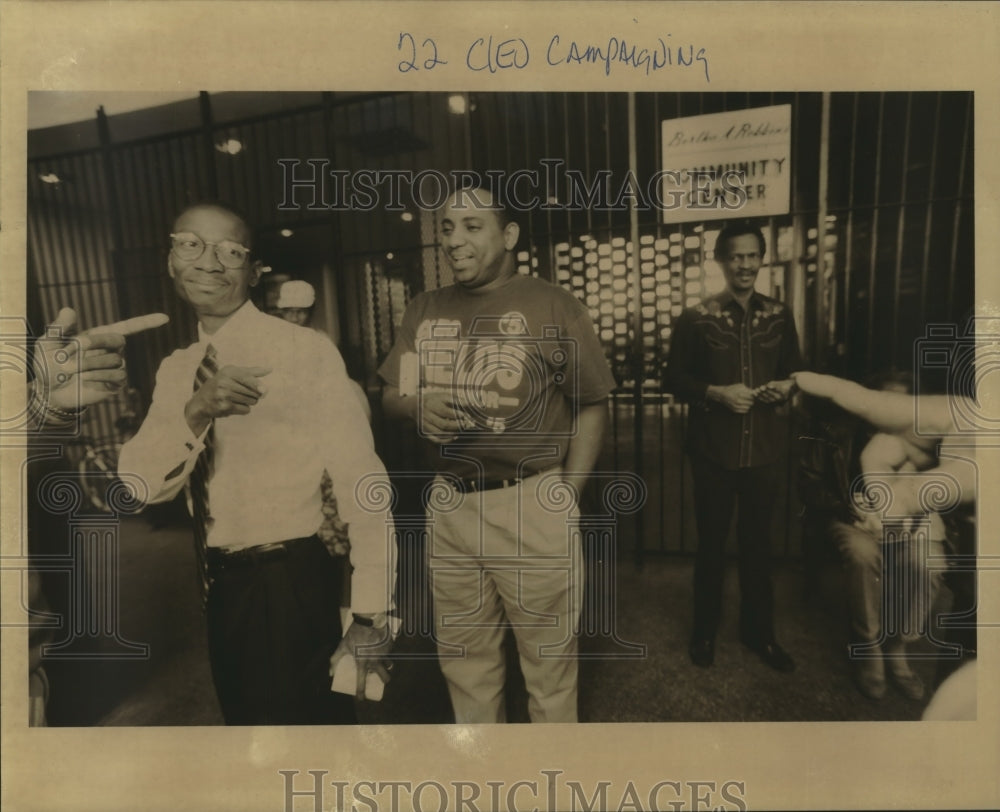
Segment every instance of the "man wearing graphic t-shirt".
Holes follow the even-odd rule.
[[[515,636],[529,696],[529,715],[536,723],[577,721],[577,643],[574,630],[580,613],[583,587],[582,557],[573,504],[566,494],[578,495],[597,458],[607,421],[607,397],[616,385],[586,309],[573,295],[555,285],[516,273],[513,254],[520,228],[486,190],[461,190],[452,196],[442,215],[442,246],[457,283],[418,295],[407,307],[394,348],[379,371],[386,383],[383,401],[387,415],[414,421],[438,476],[428,507],[429,559],[439,657],[458,723],[505,722],[503,634],[509,624]]]

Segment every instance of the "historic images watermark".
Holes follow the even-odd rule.
[[[881,519],[888,549],[907,548],[907,555],[927,555],[927,512],[949,513],[958,502],[974,500],[979,478],[978,458],[995,452],[998,420],[988,401],[969,396],[975,382],[990,369],[997,321],[978,319],[961,329],[954,325],[931,325],[913,350],[918,395],[926,392],[921,372],[943,369],[947,375],[942,411],[928,412],[928,399],[916,398],[913,422],[917,435],[941,436],[941,462],[952,467],[932,472],[909,472],[867,483],[867,501],[857,506]],[[36,619],[62,632],[46,649],[48,657],[131,658],[148,656],[148,646],[123,639],[118,594],[118,537],[121,515],[135,512],[141,500],[142,483],[120,482],[108,490],[110,512],[96,514],[83,508],[87,483],[73,473],[46,477],[21,501],[36,503],[51,514],[65,516],[67,554],[28,561],[26,545],[1,561],[6,577],[18,579],[17,588],[26,596],[26,574],[30,568],[57,570],[70,574],[80,585],[68,607],[69,616]],[[511,425],[512,437],[505,437],[507,427],[489,414],[509,393],[502,387],[519,380],[533,387],[541,385],[542,369],[525,363],[530,355],[569,369],[575,361],[575,347],[546,339],[527,344],[519,340],[510,352],[499,342],[489,348],[454,346],[444,355],[437,352],[454,337],[436,334],[420,345],[420,352],[448,366],[455,365],[466,370],[455,393],[472,422],[506,442],[516,438],[518,424],[530,430],[538,416],[526,413]],[[595,471],[603,513],[589,517],[585,526],[566,521],[567,544],[582,532],[601,542],[604,562],[615,560],[618,518],[641,509],[646,497],[643,480],[625,472]],[[615,651],[600,657],[645,657],[645,645],[623,641],[617,631],[619,619],[614,594],[587,594],[590,602],[581,616],[579,634],[606,637],[616,643]],[[400,608],[405,632],[433,635],[428,593],[420,570],[401,572]],[[31,366],[30,333],[23,319],[4,319],[0,347],[6,370],[24,376]],[[15,406],[4,414],[0,431],[6,448],[27,448],[38,432],[31,428],[30,409]],[[996,561],[971,552],[927,557],[925,572],[961,568],[975,576],[982,571],[1000,568]],[[930,600],[931,587],[925,576],[910,584],[883,578],[885,603]],[[932,656],[961,656],[954,644],[935,639],[930,622],[915,631],[932,645]],[[45,445],[61,445],[79,438],[83,427],[76,424],[45,434]],[[408,522],[397,517],[397,533],[433,534],[423,513]],[[425,496],[437,509],[447,509],[454,496],[440,480]],[[940,623],[949,627],[993,625],[967,612],[963,617],[939,617]],[[553,512],[565,512],[566,505],[557,486],[531,497],[545,500]],[[506,337],[519,339],[517,319],[506,319]],[[913,491],[920,510],[900,507],[904,496]],[[4,619],[4,625],[28,626],[27,616]],[[408,475],[426,482],[433,479],[432,471],[414,471]],[[495,391],[481,392],[488,382],[496,382]],[[398,543],[387,528],[386,544]],[[432,568],[449,562],[431,560]],[[887,631],[903,631],[888,623]],[[380,510],[380,498],[370,508]],[[382,495],[395,503],[395,494]]]
[[[77,390],[73,401],[80,401],[82,342],[76,337],[63,335],[59,327],[49,327],[37,343],[25,317],[4,317],[0,319],[0,362],[6,383],[33,378],[22,403],[5,396],[0,421],[0,444],[5,452],[25,452],[21,473],[22,503],[54,518],[53,526],[65,530],[65,545],[53,544],[50,552],[29,551],[27,532],[22,533],[17,549],[8,545],[0,561],[5,586],[20,594],[21,611],[17,617],[4,617],[3,626],[49,630],[50,638],[40,649],[46,659],[146,659],[149,655],[149,644],[126,639],[121,631],[120,582],[120,518],[140,508],[146,486],[129,475],[115,476],[113,469],[92,470],[86,466],[53,471],[41,476],[28,476],[29,468],[57,458],[71,444],[91,453],[95,450],[86,433],[82,412],[57,412],[60,419],[54,421],[48,401],[51,390],[70,386]],[[31,578],[44,572],[65,577],[69,588],[64,614],[31,604]],[[99,492],[102,509],[95,512],[93,498]]]
[[[393,812],[410,808],[418,812],[512,812],[531,809],[537,812],[608,812],[612,810],[633,810],[641,812],[668,812],[749,809],[746,782],[741,780],[684,780],[666,779],[646,785],[629,781],[623,786],[599,778],[585,782],[564,778],[564,771],[557,769],[540,769],[537,776],[516,781],[410,780],[348,781],[328,778],[329,771],[316,769],[304,771],[290,769],[277,771],[282,778],[283,812],[320,812],[329,808],[348,812]]]
[[[333,211],[405,211],[408,201],[422,211],[436,211],[442,207],[454,190],[485,188],[516,211],[628,211],[632,209],[669,211],[680,209],[695,210],[710,218],[712,211],[740,210],[760,187],[753,178],[767,173],[769,161],[763,160],[681,169],[661,169],[642,179],[630,170],[617,175],[607,168],[585,175],[582,170],[567,168],[562,159],[542,158],[537,167],[512,170],[453,170],[447,173],[437,170],[375,169],[343,170],[332,168],[330,158],[281,158],[277,162],[281,170],[282,199],[278,210]]]

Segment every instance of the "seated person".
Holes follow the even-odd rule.
[[[944,556],[945,526],[939,514],[928,513],[918,532],[885,539],[880,518],[857,507],[864,502],[859,490],[889,475],[933,467],[936,457],[901,434],[876,431],[842,411],[829,409],[824,402],[811,402],[818,436],[808,439],[799,480],[812,529],[822,531],[836,542],[847,580],[848,604],[854,644],[851,651],[855,680],[862,694],[876,700],[886,693],[886,667],[894,683],[904,695],[916,701],[924,696],[924,685],[906,661],[906,647],[926,631],[930,610],[940,584],[940,573],[927,571],[927,556]],[[877,385],[884,392],[909,393],[908,376],[889,373]],[[882,608],[888,609],[895,621],[887,624]]]

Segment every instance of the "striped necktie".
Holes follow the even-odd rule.
[[[204,447],[196,461],[188,482],[194,522],[194,543],[199,577],[202,590],[203,605],[207,603],[208,593],[211,581],[208,570],[207,551],[207,536],[210,519],[208,495],[208,482],[213,472],[214,454],[214,421],[209,427],[204,439]],[[198,391],[202,384],[218,372],[215,347],[209,344],[195,375],[193,390]]]

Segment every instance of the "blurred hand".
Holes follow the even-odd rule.
[[[451,392],[437,389],[423,389],[420,393],[418,427],[421,433],[433,442],[440,444],[446,444],[453,441],[462,429],[462,425],[459,415],[460,406]]]
[[[754,392],[748,387],[741,383],[736,383],[726,386],[710,386],[707,395],[711,399],[720,403],[734,413],[743,414],[749,411],[754,404]]]
[[[753,390],[754,397],[759,402],[771,404],[784,402],[789,398],[796,385],[794,380],[790,378],[785,380],[775,381],[771,381]]]
[[[124,335],[112,333],[87,334],[77,337],[77,315],[71,308],[62,308],[47,332],[58,330],[58,335],[41,338],[36,342],[34,361],[34,396],[50,407],[65,410],[76,410],[108,399],[124,387],[127,381],[123,352],[125,344]]]
[[[354,657],[357,667],[356,697],[361,700],[366,699],[365,689],[368,673],[373,671],[387,684],[391,678],[391,663],[385,658],[392,646],[392,635],[388,625],[378,629],[353,622],[330,659],[329,673],[332,678],[339,660],[349,655]]]
[[[806,371],[792,372],[791,379],[800,390],[809,395],[824,398],[831,398],[842,388],[844,381],[833,376]]]
[[[188,402],[185,408],[185,416],[194,434],[200,434],[210,421],[216,418],[234,415],[246,415],[266,393],[266,388],[258,379],[270,373],[271,369],[262,367],[243,367],[230,365],[221,368],[216,374],[203,383]]]

